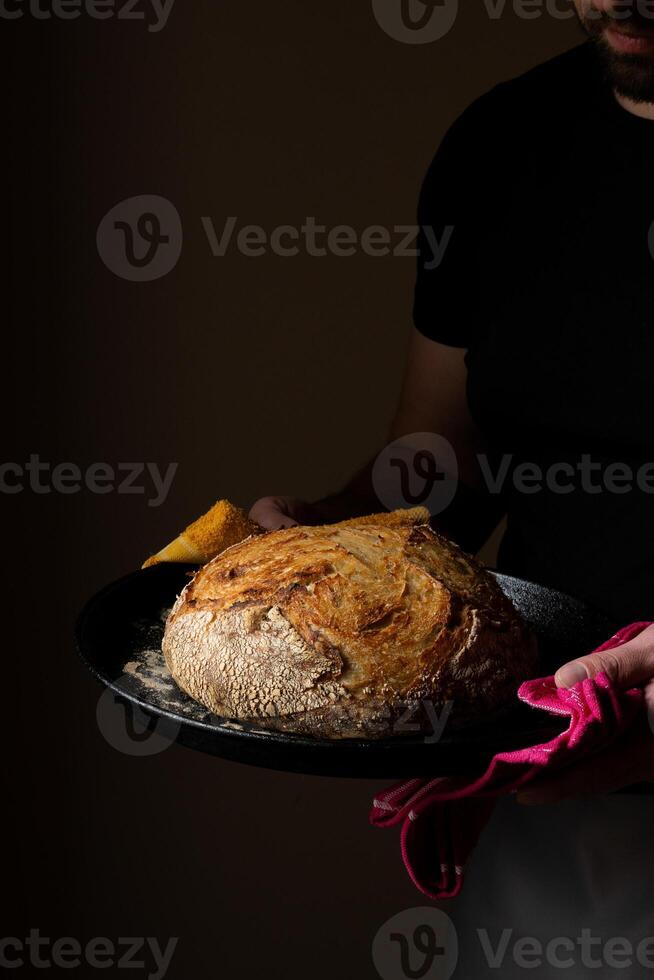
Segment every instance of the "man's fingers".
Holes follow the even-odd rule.
[[[249,513],[250,519],[267,530],[275,530],[295,526],[298,522],[288,513],[288,503],[284,498],[276,497],[264,497],[255,502]]]
[[[638,636],[619,647],[583,657],[562,666],[555,675],[555,681],[558,687],[568,688],[587,678],[592,678],[601,672],[606,672],[613,682],[622,690],[639,685],[654,678],[654,628],[649,627]]]

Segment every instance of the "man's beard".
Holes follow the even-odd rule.
[[[637,30],[640,25],[651,32],[654,25],[654,19],[645,19],[635,12],[627,21],[622,17],[619,21],[608,15],[596,11],[581,18],[583,26],[596,45],[607,79],[618,94],[639,103],[654,102],[654,57],[642,55],[620,53],[614,50],[604,35],[606,27],[624,24]]]

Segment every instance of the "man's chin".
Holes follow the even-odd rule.
[[[604,38],[594,38],[598,49],[607,79],[618,94],[637,103],[654,103],[654,58],[632,55],[618,54]]]

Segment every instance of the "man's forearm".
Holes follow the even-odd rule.
[[[454,498],[445,510],[431,517],[431,524],[434,529],[455,541],[468,552],[474,553],[481,548],[501,519],[504,513],[504,507],[501,501],[468,486],[459,480]],[[315,502],[312,506],[326,524],[388,510],[380,501],[375,491],[372,476],[374,460],[372,460],[340,491]]]
[[[372,478],[374,459],[357,473],[342,490],[321,499],[312,505],[326,523],[333,523],[386,510],[379,500],[374,490]]]

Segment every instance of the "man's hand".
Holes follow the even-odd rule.
[[[312,505],[304,501],[288,496],[267,496],[256,501],[249,512],[250,519],[267,530],[276,530],[302,524],[309,525],[322,523],[320,512]]]
[[[654,782],[654,626],[650,626],[635,638],[619,647],[581,658],[565,665],[558,670],[555,676],[556,686],[567,688],[586,678],[592,678],[604,671],[621,691],[640,686],[644,688],[648,719],[617,741],[610,749],[549,777],[536,780],[517,794],[519,802],[527,804],[550,803],[573,797],[603,795],[637,783]]]
[[[654,678],[654,625],[642,631],[638,636],[618,647],[583,657],[562,666],[554,676],[558,688],[569,688],[578,682],[588,678],[592,678],[604,671],[620,690],[624,690],[645,684]]]

